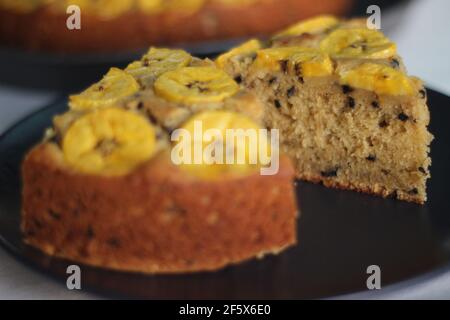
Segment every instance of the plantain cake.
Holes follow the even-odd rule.
[[[198,41],[230,39],[253,35],[269,34],[298,20],[324,11],[335,14],[344,14],[350,5],[351,0],[321,0],[312,2],[308,0],[0,0],[0,43],[43,51],[74,52],[107,52],[137,50],[153,45],[168,45]],[[70,16],[76,11],[67,10],[70,5],[77,5],[80,9],[80,29],[68,29],[65,22],[75,22]]]
[[[431,161],[428,155],[432,136],[427,129],[430,118],[425,87],[419,79],[409,76],[394,43],[378,30],[368,29],[364,19],[341,20],[332,16],[325,15],[300,22],[273,36],[271,40],[264,43],[255,39],[249,41],[217,58],[216,64],[260,98],[265,105],[265,121],[267,126],[280,129],[282,147],[294,162],[298,179],[322,183],[326,186],[359,191],[423,204],[426,200],[426,180],[430,177],[429,168]]]
[[[54,118],[53,126],[46,131],[44,140],[30,151],[23,162],[22,231],[26,243],[48,254],[95,266],[128,271],[152,273],[171,273],[213,270],[251,258],[279,252],[295,243],[297,208],[293,185],[294,169],[288,157],[281,154],[278,173],[272,175],[261,175],[260,171],[267,163],[246,161],[240,164],[174,163],[172,153],[176,146],[170,137],[178,129],[186,130],[195,137],[195,122],[200,121],[204,128],[237,129],[263,129],[263,106],[253,94],[241,89],[237,83],[211,61],[196,59],[181,50],[151,48],[147,54],[124,69],[113,68],[97,83],[70,98],[68,111]],[[225,143],[218,138],[214,142]],[[243,148],[237,143],[234,148]]]
[[[433,137],[426,129],[430,119],[425,88],[419,79],[408,75],[394,43],[379,31],[370,29],[359,19],[343,20],[330,16],[320,16],[296,24],[277,34],[268,42],[252,39],[218,57],[215,61],[197,59],[181,50],[151,48],[139,61],[132,62],[124,69],[113,68],[97,83],[69,99],[69,111],[55,117],[42,142],[30,151],[23,162],[22,227],[25,242],[49,254],[101,267],[149,273],[168,273],[213,270],[251,258],[279,252],[295,243],[297,210],[293,187],[294,175],[303,180],[322,183],[326,186],[359,191],[423,204],[426,200],[426,182],[430,175],[429,145]],[[181,129],[194,135],[197,120],[210,129],[279,129],[281,146],[279,170],[276,175],[261,175],[260,170],[268,163],[220,164],[203,163],[194,165],[174,163],[174,133]]]

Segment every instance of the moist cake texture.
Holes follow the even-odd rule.
[[[397,53],[396,46],[379,31],[367,29],[364,19],[340,20],[331,16],[322,16],[299,23],[276,35],[268,42],[252,40],[218,58],[215,63],[264,101],[265,107],[265,122],[268,127],[279,128],[283,147],[295,163],[297,176],[301,179],[322,183],[326,186],[360,191],[423,204],[426,200],[426,180],[430,177],[429,168],[431,161],[428,155],[432,135],[426,130],[430,119],[425,88],[419,79],[408,75],[401,58]]]

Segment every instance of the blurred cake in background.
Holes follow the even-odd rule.
[[[270,34],[298,20],[322,13],[345,14],[351,6],[352,0],[174,0],[0,0],[0,44],[42,51],[73,52],[103,52],[126,51],[140,49],[149,45],[165,45],[237,38],[249,36]],[[78,5],[81,10],[81,30],[69,30],[66,26],[66,22],[70,15],[66,11],[69,5]]]

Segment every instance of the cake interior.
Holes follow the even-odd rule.
[[[248,85],[261,97],[266,107],[266,124],[270,127],[279,129],[283,149],[295,161],[297,177],[314,182],[322,182],[326,185],[351,189],[420,202],[426,198],[426,179],[429,174],[427,169],[430,164],[428,156],[428,145],[430,141],[430,135],[426,129],[429,119],[429,114],[424,99],[404,98],[400,97],[384,99],[371,92],[340,86],[334,78],[312,78],[300,83],[296,77],[279,72],[274,74],[270,72],[249,79]]]
[[[426,200],[426,180],[430,177],[429,170],[432,161],[428,156],[430,143],[433,138],[427,129],[430,119],[425,88],[419,79],[408,76],[401,58],[396,54],[388,58],[379,59],[343,58],[330,56],[333,71],[324,76],[306,76],[302,74],[302,65],[281,59],[271,61],[279,65],[265,67],[258,63],[260,52],[266,48],[305,47],[317,49],[323,39],[333,31],[324,30],[315,35],[307,34],[280,39],[274,38],[271,42],[258,44],[250,42],[233,50],[235,54],[217,59],[223,68],[240,83],[258,96],[265,105],[265,123],[269,128],[279,128],[282,148],[294,162],[298,178],[332,187],[354,190],[423,204]],[[385,67],[407,80],[412,89],[408,94],[384,94],[365,88],[343,84],[338,72],[357,68],[368,62]],[[349,29],[360,26],[361,22],[351,20],[341,23],[341,28]]]

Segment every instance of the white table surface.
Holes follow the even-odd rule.
[[[396,25],[387,31],[390,37],[397,42],[399,51],[404,58],[410,73],[424,79],[429,87],[450,95],[450,20],[447,15],[450,11],[450,0],[416,0],[407,7],[386,13],[382,13],[382,25]],[[65,282],[53,280],[15,260],[11,255],[0,248],[0,299],[93,299],[102,297],[82,291],[69,291],[65,286]],[[32,91],[9,87],[0,84],[0,133],[25,115],[47,104],[56,98],[57,94],[53,92]],[[398,290],[390,290],[384,297],[395,299],[402,298],[408,299],[421,298],[437,298],[450,299],[450,272],[427,282],[414,285],[413,287],[403,288],[401,284],[393,287]],[[380,294],[347,295],[351,298],[377,298]]]

